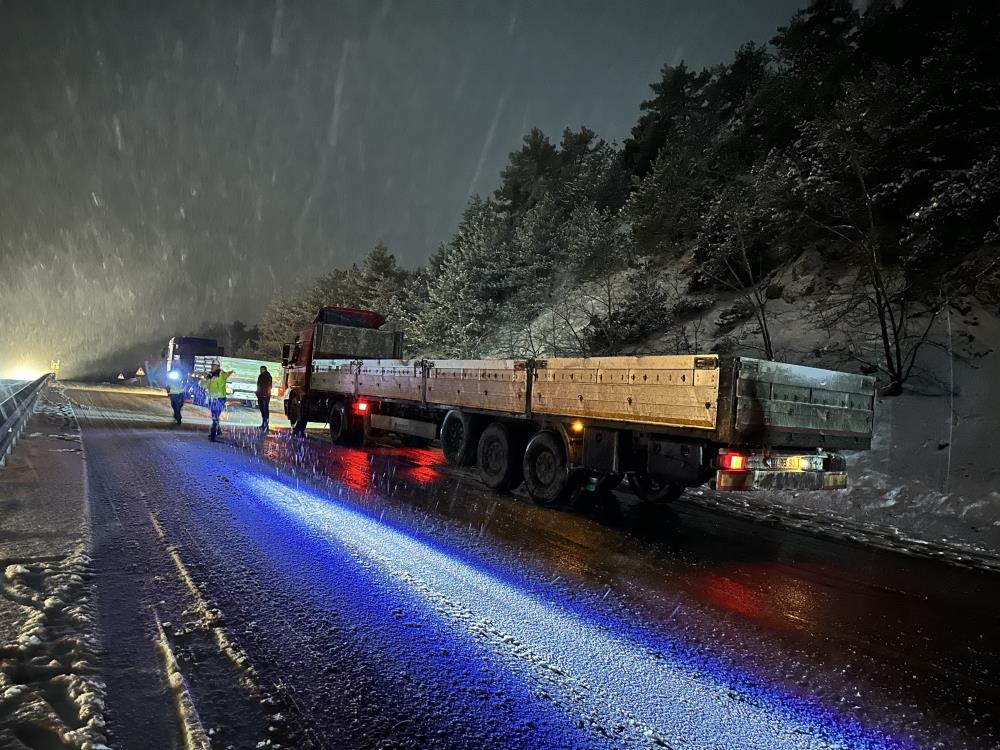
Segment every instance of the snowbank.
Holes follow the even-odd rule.
[[[4,563],[0,585],[4,597],[0,597],[0,747],[54,747],[93,750],[104,748],[104,684],[93,675],[97,650],[95,609],[89,575],[90,530],[85,501],[85,483],[79,429],[67,403],[56,388],[42,392],[24,439],[13,452],[7,469],[0,473],[0,513],[7,533],[0,542],[0,558]]]
[[[1000,567],[1000,442],[997,427],[1000,409],[1000,318],[978,306],[950,307],[936,321],[929,344],[922,351],[915,375],[902,396],[877,398],[875,436],[872,451],[849,455],[851,487],[844,491],[821,493],[770,493],[747,499],[718,498],[714,501],[729,506],[740,505],[788,519],[788,513],[811,515],[823,527],[867,541],[891,540],[891,546]],[[781,360],[857,371],[857,364],[839,358],[820,343],[810,320],[808,300],[791,303],[779,299],[775,305],[776,324],[772,331]],[[756,336],[751,325],[737,331],[752,346]]]

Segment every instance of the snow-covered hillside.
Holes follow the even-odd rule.
[[[766,501],[794,511],[811,511],[881,533],[1000,554],[1000,442],[997,422],[1000,418],[1000,318],[973,298],[960,298],[945,305],[934,320],[926,344],[920,348],[914,372],[902,395],[877,398],[876,434],[872,451],[850,455],[852,488],[840,493],[770,493]],[[865,366],[844,351],[844,342],[822,324],[822,312],[830,295],[851,271],[837,273],[821,266],[817,254],[807,252],[776,278],[766,310],[777,359],[784,361],[861,372]],[[761,356],[760,327],[753,318],[731,325],[739,294],[720,295],[711,309],[676,320],[637,346],[635,350],[650,353],[674,353],[679,342],[696,343],[700,351],[724,350],[734,354]],[[659,272],[667,278],[672,273],[665,268]]]

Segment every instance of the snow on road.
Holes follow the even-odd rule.
[[[107,585],[132,592],[117,602],[156,606],[205,727],[228,730],[280,712],[306,730],[296,747],[501,748],[626,747],[723,748],[992,748],[995,650],[975,621],[962,614],[992,588],[965,571],[824,542],[714,515],[684,503],[653,523],[667,525],[656,549],[645,537],[601,526],[571,513],[543,510],[481,490],[425,459],[430,451],[346,450],[310,441],[231,431],[228,444],[210,444],[201,425],[176,429],[169,423],[164,398],[78,391],[96,517],[102,519],[97,567]],[[213,641],[221,627],[266,694],[284,702],[253,707],[218,682],[225,670]],[[124,645],[138,623],[114,617],[110,622]],[[108,683],[115,700],[152,700]]]
[[[245,485],[277,513],[288,515],[332,543],[348,548],[362,567],[376,566],[395,585],[396,595],[422,598],[427,619],[436,615],[477,639],[484,640],[514,673],[540,687],[558,707],[580,720],[581,727],[628,747],[655,746],[678,748],[764,748],[880,748],[906,745],[820,715],[779,696],[743,694],[718,676],[664,656],[672,650],[670,644],[632,640],[525,592],[437,549],[311,492],[286,486],[275,480],[247,477]]]

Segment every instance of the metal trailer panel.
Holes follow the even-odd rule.
[[[734,407],[730,433],[724,442],[780,447],[869,449],[874,421],[875,382],[873,377],[747,358],[735,360]]]
[[[714,356],[670,355],[654,356],[576,358],[550,358],[538,372],[532,387],[532,413],[598,419],[661,426],[671,426],[714,430],[717,422],[718,394],[718,358]]]
[[[227,383],[228,387],[227,395],[230,399],[245,401],[256,401],[256,387],[261,365],[266,366],[272,376],[272,386],[271,393],[272,397],[278,396],[278,387],[273,383],[280,380],[281,364],[277,362],[221,356],[211,356],[197,355],[194,359],[194,373],[209,374],[213,362],[219,362],[221,369],[233,373]]]
[[[266,366],[271,373],[273,378],[280,377],[281,366],[279,362],[234,357],[197,355],[194,359],[194,372],[205,373],[210,372],[213,362],[219,362],[221,369],[233,372],[235,377],[246,380],[251,380],[256,384],[260,366]]]
[[[416,436],[431,440],[437,438],[437,423],[380,414],[371,414],[370,419],[371,428]]]

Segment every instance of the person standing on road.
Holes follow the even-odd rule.
[[[204,382],[210,409],[212,421],[209,437],[214,442],[221,433],[219,421],[226,404],[227,394],[226,390],[228,378],[232,375],[232,371],[223,371],[219,362],[213,362],[210,373]]]
[[[269,405],[273,380],[271,375],[265,366],[260,366],[260,373],[257,380],[256,391],[256,396],[262,420],[260,427],[261,430],[266,432],[269,428]]]
[[[178,426],[182,421],[181,412],[184,404],[185,392],[184,385],[180,371],[175,369],[170,371],[167,375],[167,391],[173,412],[173,417]]]

